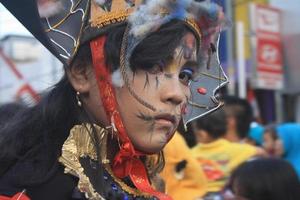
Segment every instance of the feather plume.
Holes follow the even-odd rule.
[[[187,16],[187,12],[186,7],[190,4],[191,0],[151,0],[153,1],[148,1],[144,4],[140,6],[138,10],[132,14],[129,18],[129,22],[131,25],[131,29],[130,33],[137,37],[142,37],[149,33],[154,31],[158,28],[163,24],[173,19],[183,19]]]
[[[106,1],[107,0],[94,0],[98,5],[102,6]]]
[[[124,83],[120,70],[121,69],[118,69],[114,71],[111,76],[112,76],[111,79],[112,77],[112,82],[113,86],[117,87],[121,87],[125,84]]]

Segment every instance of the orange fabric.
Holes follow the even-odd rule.
[[[167,194],[171,196],[175,200],[194,200],[202,197],[206,193],[207,181],[206,177],[204,173],[200,167],[196,159],[192,156],[191,149],[187,145],[184,139],[177,131],[170,141],[165,147],[163,151],[164,151],[165,161],[165,166],[163,170],[160,175],[164,179],[166,186],[166,190]],[[176,177],[176,173],[175,168],[178,163],[183,160],[187,160],[187,164],[184,170],[184,175],[180,178]]]
[[[136,188],[143,192],[145,192],[157,197],[158,199],[165,200],[171,200],[171,198],[163,193],[157,191],[152,188],[150,183],[148,177],[145,167],[139,157],[144,154],[135,150],[127,134],[120,115],[117,108],[117,102],[115,96],[114,90],[111,84],[111,74],[108,70],[105,62],[104,51],[104,46],[106,39],[105,35],[90,42],[91,49],[92,53],[93,64],[98,84],[99,90],[103,105],[106,111],[107,116],[114,124],[121,142],[121,146],[119,151],[116,155],[114,159],[112,168],[114,173],[118,178],[123,178],[129,175]]]

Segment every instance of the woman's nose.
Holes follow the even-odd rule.
[[[180,82],[178,78],[174,78],[165,82],[163,89],[161,91],[161,100],[165,103],[173,104],[174,105],[178,105],[182,103],[186,99],[187,95],[189,92],[189,88],[185,86]]]

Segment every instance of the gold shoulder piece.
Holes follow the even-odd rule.
[[[65,173],[69,173],[79,178],[78,189],[82,192],[84,192],[87,197],[92,200],[100,200],[104,199],[101,195],[96,192],[91,183],[88,177],[84,174],[84,170],[81,165],[79,161],[79,157],[89,156],[92,160],[97,160],[97,155],[92,141],[90,135],[92,131],[91,125],[87,124],[83,124],[81,125],[77,125],[72,128],[69,136],[63,145],[62,150],[62,154],[59,159],[60,163],[65,166]],[[99,139],[103,139],[106,134],[106,130],[100,127],[93,125],[96,129],[98,134]]]

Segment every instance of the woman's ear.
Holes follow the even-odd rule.
[[[67,74],[70,81],[73,87],[76,91],[82,93],[88,93],[91,87],[91,78],[93,74],[92,68],[90,67],[79,67],[75,66],[77,67],[71,67],[71,68],[67,70]]]

